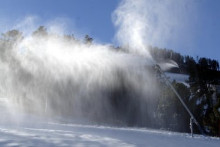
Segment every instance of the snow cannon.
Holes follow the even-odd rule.
[[[185,102],[184,102],[182,98],[175,88],[174,88],[169,79],[166,75],[164,71],[161,69],[160,65],[156,64],[155,66],[154,64],[154,68],[158,77],[164,81],[166,85],[170,87],[170,88],[175,94],[183,106],[190,116],[190,125],[191,135],[193,138],[193,123],[197,125],[195,126],[197,126],[199,130],[202,135],[205,135],[205,133],[200,125],[192,113],[189,109]]]

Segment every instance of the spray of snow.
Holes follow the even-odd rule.
[[[39,35],[32,35],[28,32],[28,28],[18,24],[17,28],[25,28],[25,38],[16,38],[16,42],[11,44],[9,40],[8,44],[1,40],[0,45],[1,56],[0,63],[1,72],[0,79],[0,88],[2,97],[7,97],[15,104],[19,104],[21,110],[26,112],[37,113],[41,115],[58,115],[62,116],[91,118],[100,121],[117,118],[124,119],[124,121],[137,121],[141,124],[146,123],[146,113],[151,113],[152,106],[150,100],[154,98],[157,93],[157,87],[154,76],[145,68],[154,62],[146,46],[153,41],[158,41],[159,36],[164,33],[163,37],[167,37],[167,28],[172,26],[169,19],[165,19],[163,14],[166,14],[164,9],[170,7],[174,0],[166,1],[162,2],[158,0],[122,0],[118,7],[112,14],[114,23],[117,28],[116,38],[126,51],[118,50],[107,45],[95,44],[85,44],[73,39],[69,39],[59,35],[63,30],[64,25],[55,25],[54,21],[49,24],[49,34]],[[30,24],[33,29],[32,19],[28,18],[23,24]],[[131,106],[138,103],[140,106],[136,112]],[[161,25],[161,20],[164,20],[163,25]],[[11,105],[10,110],[15,108]],[[182,1],[174,5],[179,5]],[[148,107],[145,104],[149,102]]]
[[[0,63],[1,67],[0,84],[1,93],[2,97],[7,97],[11,102],[9,103],[18,105],[20,111],[28,112],[46,116],[59,116],[71,118],[86,118],[101,121],[109,119],[112,120],[115,118],[124,117],[124,121],[128,120],[129,116],[116,116],[116,110],[121,111],[126,111],[130,109],[131,101],[136,101],[136,99],[141,99],[145,101],[154,95],[154,90],[156,85],[154,79],[151,74],[146,68],[148,64],[148,59],[132,54],[126,53],[106,45],[83,43],[72,38],[66,38],[59,34],[53,33],[38,33],[22,38],[15,38],[16,41],[9,40],[9,42],[1,41],[1,58]],[[124,103],[112,104],[113,102],[124,98],[129,98],[130,102]],[[147,108],[144,108],[138,117],[141,118]],[[8,108],[16,111],[14,105],[10,105]],[[124,104],[127,104],[126,108],[122,108]],[[125,92],[117,92],[121,90]],[[149,82],[152,85],[149,87]]]
[[[175,46],[176,43],[181,44],[185,43],[182,37],[187,36],[186,40],[189,45],[192,39],[189,34],[188,36],[185,32],[190,33],[192,28],[191,24],[192,20],[188,19],[191,18],[196,19],[196,3],[199,1],[193,0],[139,0],[122,0],[118,7],[114,12],[112,16],[113,22],[116,27],[117,31],[115,35],[115,39],[120,45],[125,46],[128,51],[140,54],[146,56],[150,57],[147,47],[149,45],[164,47]]]

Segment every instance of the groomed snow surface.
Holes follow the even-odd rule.
[[[133,147],[137,146],[150,147],[206,147],[219,147],[220,141],[218,138],[205,137],[197,135],[193,138],[188,134],[185,134],[170,132],[156,130],[144,129],[120,128],[109,127],[99,126],[81,125],[73,124],[62,124],[49,122],[47,123],[42,123],[29,125],[25,125],[17,127],[13,126],[7,126],[1,125],[0,130],[0,146],[9,146],[7,147],[16,146],[21,146],[25,147],[34,146],[44,147],[51,146],[74,146],[78,147],[85,146],[106,146]]]
[[[90,126],[88,122],[83,124],[78,122],[74,123],[61,123],[61,121],[44,118],[44,119],[33,116],[21,114],[20,112],[14,111],[12,107],[7,107],[7,99],[1,99],[0,106],[0,114],[1,118],[0,123],[0,147],[4,146],[9,147],[21,146],[24,147],[30,147],[34,146],[41,147],[68,146],[81,147],[86,146],[101,147],[105,146],[122,147],[133,147],[137,146],[144,147],[220,147],[220,138],[207,137],[196,135],[192,138],[190,134],[170,132],[166,131],[148,129],[144,128],[122,128],[102,126],[91,125]],[[63,122],[65,121],[61,119]]]

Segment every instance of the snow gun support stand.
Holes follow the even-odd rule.
[[[190,116],[190,125],[191,135],[193,138],[193,123],[195,123],[199,130],[202,135],[206,135],[205,134],[203,130],[198,122],[195,118],[194,116],[189,109],[179,94],[173,86],[166,75],[165,74],[161,69],[159,65],[156,64],[155,67],[155,69],[158,75],[159,73],[160,77],[161,78],[165,81],[166,85],[170,87],[177,97],[186,110]]]

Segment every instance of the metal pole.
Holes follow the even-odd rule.
[[[193,118],[191,116],[190,121],[190,127],[191,133],[191,137],[193,137]]]
[[[179,99],[181,103],[184,107],[190,116],[192,120],[192,122],[194,122],[197,126],[200,132],[200,133],[204,135],[205,134],[197,120],[196,120],[194,116],[189,109],[179,94],[173,86],[165,74],[161,69],[159,65],[156,65],[156,68],[161,75],[161,76],[165,81],[166,83],[172,90],[176,95],[178,99]]]

